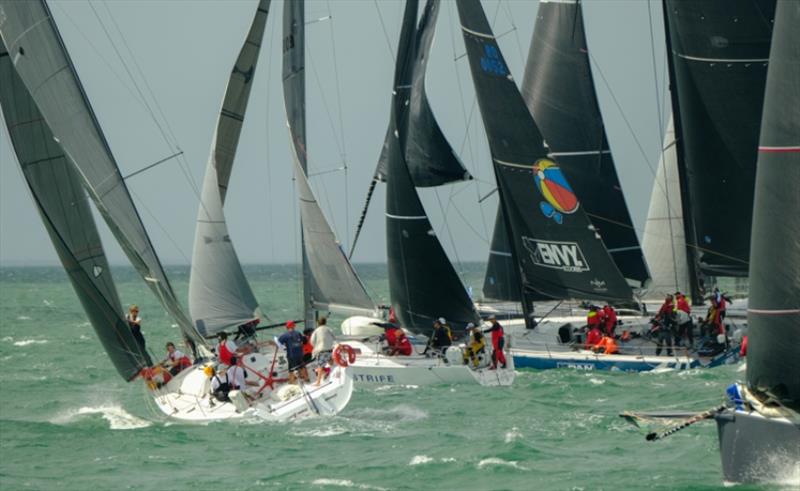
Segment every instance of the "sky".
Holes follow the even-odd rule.
[[[106,1],[50,0],[49,6],[124,176],[180,151],[184,154],[126,180],[163,264],[190,263],[199,195],[217,117],[228,76],[253,17],[258,0],[200,1],[190,0]],[[383,141],[388,121],[396,46],[404,3],[398,0],[308,0],[306,14],[306,61],[309,173],[317,196],[345,250],[349,248]],[[584,16],[597,94],[628,206],[641,239],[668,111],[661,2],[656,0],[589,0],[584,3]],[[299,226],[281,84],[281,1],[273,0],[225,207],[231,238],[243,263],[290,263],[299,261]],[[478,111],[454,1],[443,0],[426,80],[428,97],[442,129],[476,180],[419,192],[439,238],[453,261],[486,261],[497,203],[496,194],[477,203],[495,188],[488,147]],[[58,264],[56,256],[22,178],[3,121],[0,131],[0,266]],[[534,0],[483,0],[483,5],[513,76],[520,84],[538,6]],[[384,190],[379,184],[353,258],[355,262],[385,262]],[[127,260],[100,218],[97,219],[110,262],[127,265]]]

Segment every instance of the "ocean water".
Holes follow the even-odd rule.
[[[595,373],[566,370],[520,371],[512,388],[465,386],[357,388],[349,406],[338,417],[281,424],[226,422],[199,426],[168,423],[154,407],[141,381],[126,383],[116,374],[89,325],[66,277],[58,267],[0,269],[0,359],[4,371],[0,381],[0,489],[85,490],[126,489],[190,490],[303,489],[315,490],[490,489],[714,489],[723,487],[714,423],[700,423],[657,443],[645,442],[646,429],[635,429],[617,416],[622,410],[677,408],[704,410],[720,403],[725,386],[743,375],[735,367],[649,374]],[[271,319],[277,322],[297,316],[300,295],[297,266],[247,266],[254,290]],[[140,304],[149,349],[161,359],[165,342],[179,339],[177,331],[130,267],[113,269],[122,301]],[[379,299],[386,301],[385,266],[369,265],[359,268],[369,290]],[[188,268],[167,268],[180,298],[186,298]],[[466,279],[478,292],[483,265],[464,265]]]

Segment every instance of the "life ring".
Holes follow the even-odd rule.
[[[350,345],[346,344],[339,344],[334,350],[332,356],[334,362],[341,367],[346,367],[351,364],[355,362],[356,358],[356,354],[354,349]]]

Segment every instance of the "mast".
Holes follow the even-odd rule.
[[[696,248],[697,242],[691,209],[691,195],[688,188],[688,182],[684,143],[679,101],[677,91],[673,57],[673,51],[668,16],[667,0],[663,0],[662,3],[665,28],[665,39],[667,56],[669,88],[672,111],[672,120],[675,136],[674,145],[676,150],[678,179],[681,205],[682,222],[685,241],[685,252],[688,271],[688,285],[692,304],[696,306],[704,304],[704,289],[698,272]]]
[[[299,163],[303,173],[307,176],[307,167],[308,163],[306,133],[305,108],[305,0],[300,0],[284,1],[283,22],[283,75],[284,95],[295,157]],[[303,285],[303,317],[307,326],[313,326],[315,321],[315,314],[311,271],[309,269],[306,251],[306,241],[301,219],[301,254]]]
[[[349,314],[374,316],[377,309],[342,248],[327,220],[316,198],[309,181],[307,171],[305,72],[305,40],[304,1],[284,2],[283,30],[283,86],[285,107],[292,145],[295,185],[297,191],[300,213],[304,289],[304,319],[308,326],[314,326],[315,311],[326,310]]]

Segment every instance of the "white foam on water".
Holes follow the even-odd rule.
[[[13,341],[13,337],[9,336],[6,336],[2,338],[3,343],[4,342],[9,342]]]
[[[431,457],[424,455],[415,455],[411,460],[408,465],[412,466],[417,465],[429,463],[434,461],[435,460]]]
[[[86,407],[82,407],[76,410],[71,410],[50,420],[53,424],[67,424],[79,419],[84,416],[95,415],[101,415],[109,424],[110,429],[115,430],[129,430],[150,427],[152,423],[137,417],[124,410],[121,406],[113,405],[104,405],[106,406]]]
[[[400,384],[398,385],[387,385],[379,386],[374,389],[374,392],[381,392],[394,390],[399,389],[403,389],[412,390],[420,388],[418,385],[404,384]]]
[[[444,457],[446,458],[441,458],[440,461],[444,463],[450,463],[457,462],[457,459],[452,457]]]
[[[606,383],[606,380],[602,379],[598,379],[593,377],[589,379],[590,383],[594,384],[595,385],[601,385]]]
[[[339,435],[347,433],[346,429],[340,426],[333,426],[328,428],[310,429],[298,431],[294,433],[296,436],[305,437],[313,437],[322,438]]]
[[[384,491],[388,491],[386,488],[356,483],[351,480],[345,479],[336,479],[323,478],[314,480],[311,484],[315,486],[333,486],[369,490]]]
[[[81,334],[79,337],[80,340],[84,340],[85,341],[91,339],[88,336]]]
[[[517,461],[507,461],[499,458],[493,457],[492,458],[482,459],[478,464],[476,468],[481,469],[485,467],[493,465],[510,467],[521,470],[530,470],[525,467],[520,465]]]
[[[48,343],[48,340],[47,340],[26,339],[26,340],[17,341],[13,343],[14,346],[18,346],[21,347],[30,345],[35,344],[44,344]]]
[[[506,444],[511,443],[516,440],[522,437],[523,437],[523,435],[519,430],[517,427],[512,427],[511,431],[506,432],[505,435],[504,440]]]
[[[20,317],[19,315],[16,319],[21,321],[30,320],[31,320],[31,317],[22,315]]]
[[[49,307],[53,305],[53,304],[50,300],[44,299],[43,298],[43,303],[44,305]]]
[[[416,407],[403,404],[385,409],[378,409],[366,408],[352,412],[352,416],[356,419],[361,419],[366,417],[368,419],[378,419],[381,421],[416,421],[428,418],[428,413]]]

